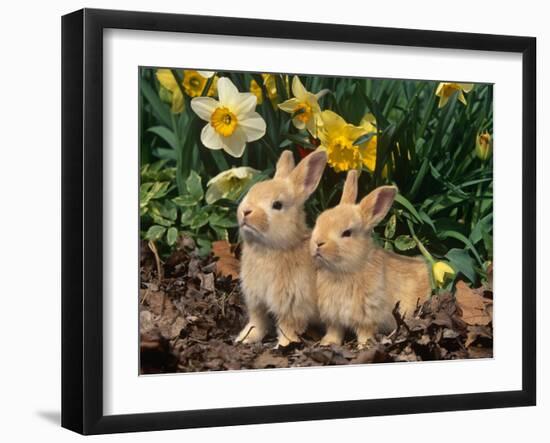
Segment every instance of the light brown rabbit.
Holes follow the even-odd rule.
[[[294,341],[299,341],[298,335],[305,330],[309,322],[318,318],[316,291],[315,265],[309,251],[310,230],[306,225],[304,203],[317,187],[327,161],[326,152],[316,151],[305,158],[295,168],[292,151],[284,151],[278,161],[274,178],[253,185],[239,206],[237,217],[243,243],[240,278],[249,318],[248,322],[235,341],[249,343],[261,341],[269,330],[269,312],[273,315],[277,324],[278,346],[285,346]]]
[[[386,216],[394,201],[397,190],[394,186],[384,186],[377,188],[356,204],[358,171],[349,171],[339,205],[324,212],[317,219],[310,242],[310,251],[318,266],[317,281],[318,304],[321,320],[327,325],[327,333],[321,341],[322,345],[341,344],[346,328],[356,332],[359,346],[363,348],[377,330],[389,331],[395,324],[391,311],[399,299],[402,311],[413,313],[418,299],[422,302],[429,294],[431,289],[427,265],[423,258],[400,256],[375,245],[371,235],[374,227]]]

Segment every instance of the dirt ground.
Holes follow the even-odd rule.
[[[397,305],[393,313],[399,327],[388,335],[377,335],[374,343],[366,349],[358,350],[354,337],[350,335],[342,346],[321,347],[318,343],[324,331],[319,327],[311,327],[302,337],[302,342],[276,349],[276,337],[274,331],[260,344],[234,344],[234,339],[246,322],[246,312],[238,285],[238,248],[223,242],[214,243],[213,254],[201,259],[191,239],[181,238],[175,251],[165,261],[160,260],[153,245],[143,242],[141,247],[140,332],[141,374],[156,374],[160,373],[296,367],[477,358],[491,358],[493,353],[492,292],[488,287],[472,289],[460,281],[455,296],[448,293],[435,296],[418,307],[412,317],[404,320]]]

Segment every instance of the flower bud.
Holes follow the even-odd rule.
[[[490,134],[486,131],[477,135],[476,140],[476,154],[478,158],[482,161],[487,161],[490,157],[492,153],[493,142]]]
[[[441,261],[439,261],[434,263],[432,268],[434,280],[437,286],[437,287],[441,288],[447,285],[447,283],[451,281],[454,277],[456,273],[452,267],[448,263]]]

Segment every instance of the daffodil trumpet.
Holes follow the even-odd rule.
[[[320,118],[321,124],[318,133],[318,137],[321,143],[320,147],[327,152],[328,164],[337,172],[343,172],[353,169],[361,170],[364,167],[373,172],[376,165],[376,151],[377,141],[376,128],[374,118],[370,115],[365,116],[361,122],[360,126],[356,126],[346,122],[342,117],[330,110],[326,110],[321,113]]]

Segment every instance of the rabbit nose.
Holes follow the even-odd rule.
[[[252,210],[250,209],[244,209],[243,212],[243,216],[245,216],[245,217],[252,213]]]
[[[317,241],[316,244],[317,242],[317,247],[318,249],[322,247],[325,243],[324,241]]]

